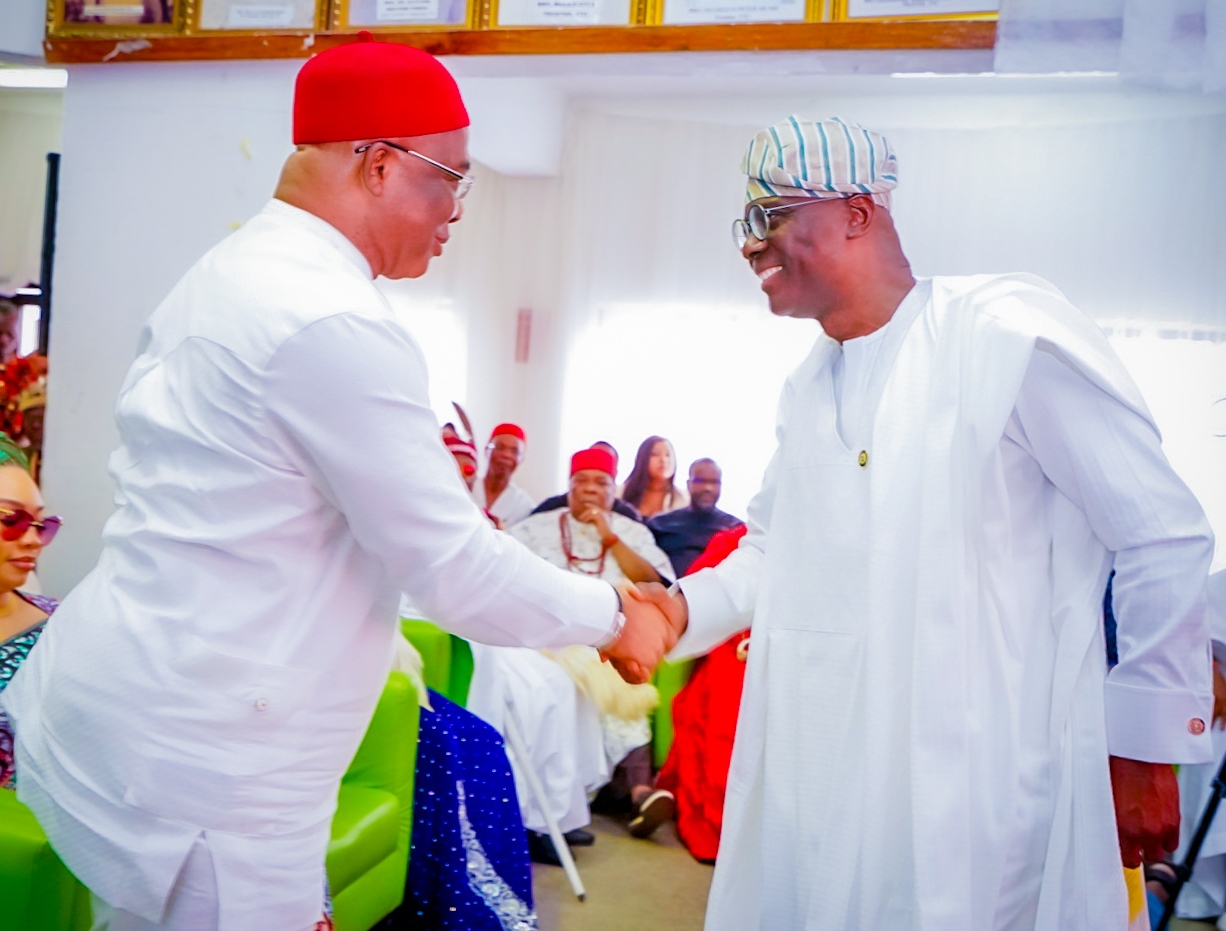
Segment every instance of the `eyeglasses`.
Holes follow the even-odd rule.
[[[464,199],[474,183],[475,179],[413,150],[405,148],[387,140],[380,139],[362,145],[354,149],[354,154],[362,154],[376,144],[382,144],[400,152],[413,156],[435,167],[456,179],[458,184],[454,194],[456,202]]]
[[[744,219],[738,219],[733,222],[732,233],[735,245],[738,250],[743,249],[750,236],[764,242],[768,237],[771,227],[770,217],[775,214],[793,208],[848,199],[857,195],[849,194],[840,197],[832,198],[817,198],[765,208],[760,204],[754,203],[749,206]]]
[[[50,516],[37,520],[25,510],[0,508],[0,539],[9,542],[20,540],[31,527],[35,528],[41,545],[46,546],[52,542],[62,525],[62,519],[57,516]]]

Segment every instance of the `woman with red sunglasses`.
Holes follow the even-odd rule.
[[[53,599],[19,591],[35,567],[42,548],[53,539],[61,524],[60,517],[43,517],[43,501],[38,487],[30,475],[24,454],[0,433],[0,692],[6,687],[34,646],[57,602]],[[15,781],[12,732],[4,712],[0,708],[0,787],[12,787]]]

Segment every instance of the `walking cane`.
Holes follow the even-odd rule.
[[[508,700],[504,721],[508,748],[513,761],[518,761],[520,771],[547,823],[548,832],[564,871],[574,893],[580,902],[585,901],[586,893],[569,847],[548,804],[548,800],[538,776],[532,767],[528,749],[517,722],[513,703]]]
[[[1190,878],[1201,848],[1212,823],[1219,805],[1226,791],[1226,755],[1221,764],[1210,786],[1211,792],[1187,851],[1183,863],[1175,866],[1175,878],[1156,931],[1166,931],[1173,917],[1178,896],[1183,887]]]

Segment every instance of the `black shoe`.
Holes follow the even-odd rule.
[[[594,845],[595,841],[595,835],[588,831],[581,829],[575,829],[567,832],[563,835],[566,842],[570,847],[586,847]]]
[[[561,866],[561,862],[551,838],[548,834],[527,830],[526,833],[527,837],[529,857],[532,862],[548,865]]]

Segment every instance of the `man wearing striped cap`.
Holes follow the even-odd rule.
[[[1208,760],[1211,692],[1203,591],[1213,543],[1202,509],[1162,456],[1159,435],[1139,393],[1100,331],[1051,285],[1030,275],[913,278],[890,213],[898,164],[884,136],[840,119],[809,121],[794,116],[756,135],[746,152],[747,208],[733,231],[775,314],[817,320],[817,343],[786,384],[780,404],[777,451],[749,511],[749,534],[723,565],[682,579],[677,597],[651,592],[687,628],[673,656],[704,652],[752,619],[752,640],[720,849],[707,917],[707,931],[874,929],[940,931],[1120,931],[1132,916],[1123,871],[1176,846],[1177,793],[1170,763]],[[1120,663],[1108,671],[1102,629],[1101,594],[1113,565]]]

